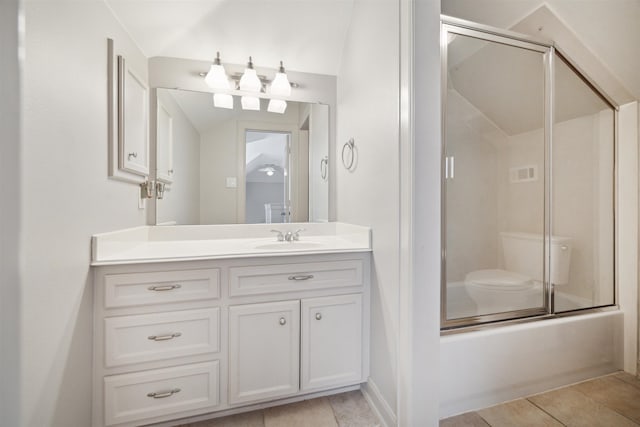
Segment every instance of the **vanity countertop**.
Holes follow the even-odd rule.
[[[254,224],[162,226],[145,226],[105,233],[92,236],[92,266],[145,263],[252,257],[267,257],[333,253],[366,252],[371,251],[371,228],[342,223],[326,223]],[[305,229],[300,234],[300,239],[294,242],[278,241],[273,229],[285,232]]]

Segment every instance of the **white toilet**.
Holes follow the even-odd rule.
[[[498,269],[479,270],[468,273],[465,278],[465,286],[468,293],[478,306],[478,314],[485,314],[539,307],[543,305],[543,262],[542,249],[543,239],[542,235],[516,232],[500,232],[504,264],[504,270]],[[569,269],[571,253],[571,238],[565,237],[551,236],[551,282],[555,285],[567,284],[569,280]]]

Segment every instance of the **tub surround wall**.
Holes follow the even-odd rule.
[[[0,145],[0,178],[3,185],[0,213],[0,278],[0,335],[2,339],[0,346],[0,386],[2,390],[0,402],[0,411],[3,423],[12,426],[21,425],[20,418],[20,282],[21,244],[20,240],[21,222],[21,188],[23,163],[21,157],[21,111],[20,107],[21,83],[21,61],[19,57],[23,34],[19,31],[20,2],[16,0],[2,0],[0,4],[0,89],[0,134],[2,138]]]
[[[448,153],[456,157],[456,174],[454,179],[447,180],[447,282],[463,281],[467,272],[481,269],[502,267],[502,250],[498,239],[500,231],[511,231],[541,233],[543,224],[544,158],[542,129],[509,136],[500,130],[474,106],[453,89],[449,89],[447,108],[449,115],[447,134]],[[555,124],[554,129],[554,190],[553,235],[573,237],[573,246],[570,270],[570,283],[562,287],[561,291],[599,304],[611,304],[613,288],[611,266],[613,247],[607,244],[606,238],[611,231],[612,215],[610,193],[610,178],[613,173],[611,162],[611,150],[601,153],[610,143],[611,116],[597,113]],[[509,168],[537,164],[539,178],[532,182],[512,183],[509,179]],[[469,219],[469,206],[473,206],[474,215]],[[604,242],[601,246],[596,243],[601,234]]]
[[[446,223],[447,249],[447,282],[462,282],[468,272],[484,269],[494,269],[501,263],[501,247],[499,243],[499,231],[507,231],[499,228],[499,202],[504,196],[502,189],[503,168],[500,160],[500,152],[506,145],[507,136],[480,111],[453,89],[449,89],[447,100],[447,154],[455,157],[455,168],[458,172],[453,179],[446,180],[446,191],[447,213]]]
[[[107,37],[114,39],[116,49],[141,76],[147,76],[146,59],[114,17],[104,2],[57,1],[53,2],[23,2],[25,12],[26,56],[24,67],[23,118],[25,124],[22,148],[24,157],[22,191],[24,199],[21,217],[23,225],[22,242],[23,264],[21,316],[21,366],[22,426],[87,426],[91,424],[91,391],[92,291],[89,275],[90,253],[87,243],[93,233],[146,224],[145,211],[138,209],[139,187],[107,179]]]

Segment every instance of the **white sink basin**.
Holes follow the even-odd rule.
[[[316,249],[325,246],[321,243],[309,242],[277,242],[275,243],[265,244],[254,246],[255,249],[262,250],[293,250]]]

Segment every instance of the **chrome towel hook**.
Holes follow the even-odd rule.
[[[342,153],[342,160],[344,167],[348,170],[352,170],[354,165],[355,153],[355,143],[354,138],[350,138],[343,146]]]

